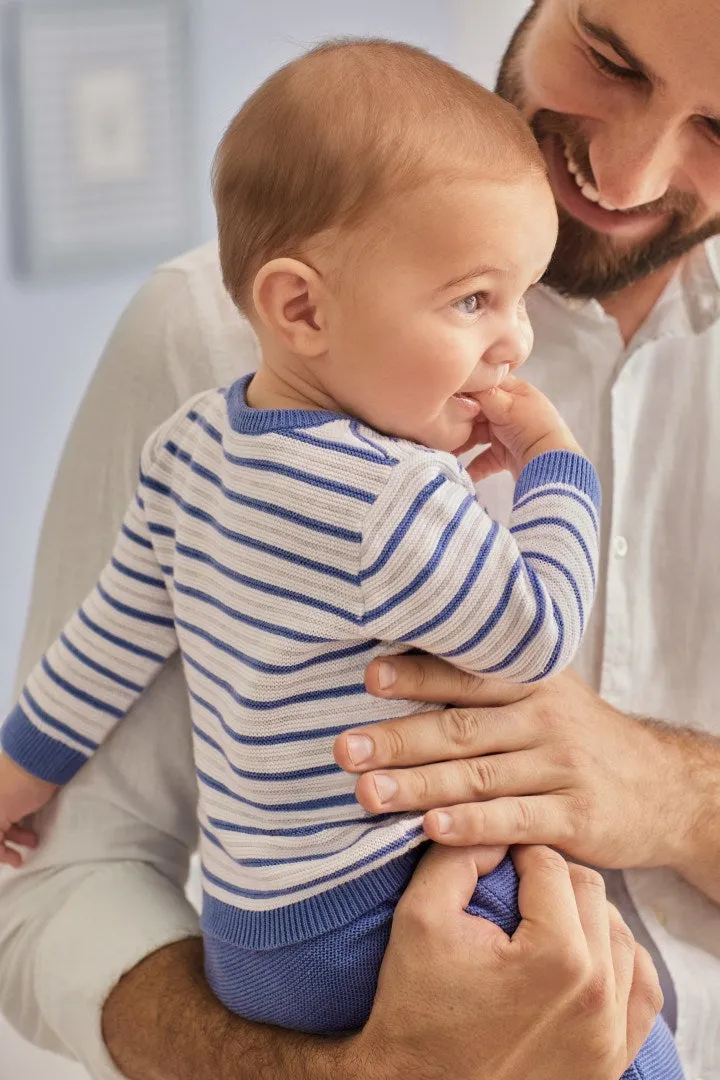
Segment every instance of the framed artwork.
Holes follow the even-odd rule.
[[[36,278],[107,273],[175,255],[198,240],[197,189],[193,147],[188,4],[181,0],[24,0],[3,8],[3,23],[8,181],[13,264],[18,277]]]

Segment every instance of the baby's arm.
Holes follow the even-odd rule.
[[[46,803],[57,786],[67,782],[107,737],[177,647],[171,600],[165,583],[165,570],[159,566],[145,509],[147,477],[142,473],[138,491],[126,514],[111,557],[92,591],[30,674],[18,702],[1,729],[0,740],[4,757],[0,758],[0,861],[17,861],[2,857],[11,827]]]
[[[398,465],[370,512],[364,529],[360,572],[366,630],[382,640],[418,647],[468,670],[526,682],[546,677],[568,665],[578,650],[594,597],[598,554],[599,483],[591,463],[574,448],[576,444],[547,399],[532,389],[527,397],[538,395],[542,408],[537,438],[526,439],[528,459],[517,478],[514,505],[508,529],[493,521],[478,503],[469,475],[448,455],[422,453]],[[556,430],[546,423],[554,415],[559,420]],[[538,456],[532,456],[531,442],[535,442]]]

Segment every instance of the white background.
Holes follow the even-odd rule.
[[[10,215],[0,170],[0,477],[0,597],[0,711],[8,704],[29,589],[35,547],[45,502],[65,435],[90,374],[119,313],[151,269],[150,265],[120,279],[45,287],[20,286],[9,277],[6,235]],[[413,41],[448,59],[491,86],[499,57],[513,28],[530,2],[523,0],[411,0],[304,0],[267,0],[252,6],[247,0],[198,0],[195,6],[193,48],[196,70],[194,101],[198,131],[198,190],[203,203],[203,228],[209,238],[214,226],[206,181],[214,147],[224,127],[241,102],[270,71],[319,39],[344,34],[366,34]],[[87,1080],[87,1074],[77,1066],[33,1049],[16,1036],[0,1017],[0,1080]],[[6,152],[0,127],[0,152]]]

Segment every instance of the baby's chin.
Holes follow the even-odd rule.
[[[472,435],[473,424],[470,420],[458,421],[457,417],[450,418],[442,415],[433,422],[427,424],[408,437],[413,441],[434,450],[455,454],[461,451]]]
[[[457,398],[451,398],[433,415],[427,415],[421,418],[396,415],[392,416],[377,417],[367,416],[366,421],[376,430],[391,437],[398,438],[424,446],[431,449],[455,454],[470,439],[473,429],[474,411],[458,403]]]

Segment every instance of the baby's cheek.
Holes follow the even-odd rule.
[[[522,362],[524,363],[528,358],[531,353],[534,343],[534,332],[531,324],[526,315],[521,326],[521,334],[523,341],[523,346],[525,354]]]

